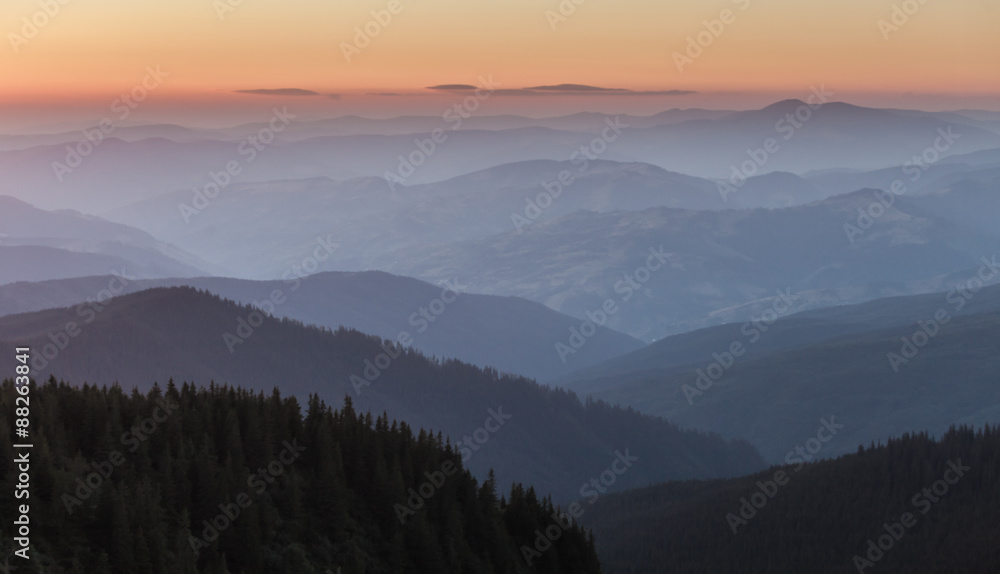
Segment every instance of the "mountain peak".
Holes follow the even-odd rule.
[[[809,104],[802,100],[793,98],[779,101],[765,107],[759,110],[765,112],[777,111],[782,112],[793,111],[802,106],[808,106]]]

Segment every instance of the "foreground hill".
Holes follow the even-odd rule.
[[[1000,461],[1000,427],[988,427],[977,432],[965,427],[950,431],[937,442],[924,435],[909,435],[832,461],[776,467],[752,476],[723,481],[671,483],[604,497],[581,519],[593,529],[606,572],[637,574],[706,574],[725,573],[816,574],[853,572],[915,574],[988,574],[1000,571],[1000,525],[1000,483],[997,479],[997,466]]]
[[[31,391],[34,418],[30,510],[30,571],[54,573],[181,573],[270,572],[295,574],[328,572],[499,573],[600,573],[591,538],[573,526],[529,569],[517,547],[553,514],[551,503],[519,484],[503,496],[493,479],[480,484],[464,469],[458,449],[429,434],[381,417],[356,412],[349,401],[336,412],[313,395],[305,406],[294,398],[230,388],[156,387],[144,395],[113,388],[75,388],[51,381]],[[12,493],[19,478],[11,436],[14,388],[10,380],[3,383],[0,482]],[[5,517],[21,516],[12,497],[4,497],[0,507]],[[15,529],[5,520],[3,554],[9,556]],[[432,490],[426,490],[427,476],[436,477]]]
[[[590,337],[588,353],[570,365],[562,362],[554,344],[568,337],[572,328],[579,328],[580,321],[552,310],[538,303],[518,298],[462,293],[462,281],[449,282],[450,288],[459,290],[459,294],[443,293],[444,286],[434,286],[421,281],[380,272],[341,273],[327,272],[300,278],[293,276],[287,281],[253,281],[223,278],[194,278],[121,282],[110,276],[0,286],[0,316],[76,305],[89,299],[101,298],[110,285],[123,294],[164,286],[192,286],[240,303],[262,305],[274,315],[334,329],[342,326],[393,340],[403,331],[411,333],[413,348],[429,356],[458,358],[464,361],[542,380],[568,374],[574,367],[590,365],[642,348],[641,341],[603,327]]]
[[[608,467],[622,451],[642,460],[614,488],[643,485],[672,478],[732,476],[760,468],[763,463],[756,451],[744,442],[727,442],[707,434],[683,431],[664,420],[597,403],[581,404],[574,394],[543,388],[529,380],[453,361],[432,361],[410,349],[401,350],[391,342],[349,330],[330,331],[304,327],[298,322],[268,318],[250,309],[189,288],[155,289],[117,298],[98,308],[89,305],[0,318],[3,346],[32,346],[35,377],[53,375],[70,380],[104,384],[118,381],[126,388],[148,389],[155,381],[175,380],[237,384],[269,393],[275,387],[302,400],[313,392],[331,403],[351,395],[359,409],[382,413],[414,426],[440,431],[469,450],[468,466],[478,477],[495,467],[500,485],[523,480],[561,500],[574,497],[584,482]],[[0,372],[14,372],[13,357],[0,357]]]

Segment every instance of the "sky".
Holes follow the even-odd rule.
[[[835,3],[798,0],[6,0],[0,3],[0,30],[6,38],[0,54],[0,127],[48,120],[54,123],[99,112],[115,98],[142,83],[148,66],[168,74],[144,102],[142,113],[152,121],[196,109],[210,116],[241,114],[291,97],[317,115],[357,114],[379,116],[432,112],[450,95],[427,87],[444,84],[475,84],[487,77],[511,92],[493,102],[496,111],[542,115],[579,110],[649,112],[678,107],[747,109],[790,97],[805,97],[812,85],[821,85],[851,103],[925,109],[1000,109],[1000,8],[998,0],[841,0]],[[517,96],[521,88],[575,83],[615,90],[611,92],[564,92]],[[289,88],[316,92],[305,97],[238,92]]]

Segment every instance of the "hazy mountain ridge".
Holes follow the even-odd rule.
[[[68,250],[36,245],[15,246],[9,245],[0,245],[0,286],[25,281],[43,281],[73,277],[87,276],[115,271],[127,270],[131,262],[120,257],[103,254],[73,252]]]
[[[1000,349],[993,335],[1000,326],[1000,310],[952,316],[953,306],[943,300],[938,308],[948,314],[917,315],[910,324],[862,331],[845,327],[840,335],[831,329],[817,341],[799,344],[790,341],[766,351],[746,356],[746,349],[769,335],[757,329],[745,330],[714,351],[704,348],[684,365],[589,380],[579,385],[579,391],[615,404],[631,405],[643,412],[664,416],[683,425],[750,440],[770,462],[781,461],[798,436],[807,437],[816,420],[833,415],[844,427],[836,442],[824,447],[823,457],[852,452],[858,445],[907,432],[927,431],[936,436],[955,423],[978,425],[995,422],[1000,416],[1000,396],[993,381]],[[785,333],[786,337],[795,336],[794,330]]]
[[[465,273],[474,292],[511,294],[543,302],[550,307],[582,319],[608,299],[619,301],[622,311],[607,322],[613,328],[648,340],[713,324],[750,318],[750,308],[735,316],[718,311],[773,297],[780,291],[788,294],[830,292],[839,303],[838,292],[867,294],[867,298],[913,293],[909,284],[972,267],[984,256],[1000,253],[1000,241],[926,212],[901,195],[888,210],[878,203],[874,190],[864,190],[801,206],[775,210],[695,211],[655,208],[634,212],[579,212],[515,232],[436,247],[408,249],[382,260],[378,266],[392,272],[427,279]],[[653,249],[667,262],[640,274],[646,281],[628,283],[628,277],[645,265]],[[866,210],[875,203],[883,210],[879,218],[869,218],[866,229],[858,229],[859,209]],[[811,296],[799,298],[796,309],[817,305]]]
[[[0,243],[5,246],[45,247],[77,253],[101,255],[116,258],[115,264],[126,263],[118,267],[92,268],[85,274],[106,273],[115,270],[120,274],[149,277],[196,276],[210,274],[208,270],[220,268],[172,245],[158,240],[144,231],[71,210],[46,211],[9,196],[0,196]],[[49,263],[46,278],[72,277],[71,271],[58,269],[58,263]],[[18,277],[15,266],[10,266],[10,276],[16,280],[31,280],[32,276]],[[27,258],[24,263],[31,265],[45,265],[44,260]],[[64,254],[61,259],[68,260],[75,258]]]
[[[563,116],[532,118],[516,115],[488,115],[467,118],[459,128],[497,131],[521,127],[539,126],[562,130],[591,132],[602,129],[607,119],[617,117],[631,125],[647,127],[675,123],[692,119],[715,119],[734,113],[730,110],[672,109],[646,116],[624,114],[614,115],[599,113],[577,113]],[[300,119],[281,135],[282,141],[296,141],[327,135],[415,135],[429,132],[441,126],[442,116],[402,116],[387,118],[370,118],[352,115],[324,119]],[[249,123],[223,128],[196,128],[172,124],[129,124],[123,122],[114,132],[116,138],[129,142],[154,138],[163,138],[179,143],[209,140],[237,142],[269,126],[265,123]],[[49,127],[49,133],[0,135],[0,150],[14,150],[40,146],[74,143],[81,138],[81,131],[67,126]]]
[[[473,117],[457,125],[439,120],[433,126],[404,134],[380,135],[343,135],[304,131],[305,139],[279,137],[247,162],[248,152],[232,141],[171,141],[160,136],[128,142],[114,136],[105,140],[53,189],[57,179],[52,162],[66,162],[68,154],[65,143],[0,152],[0,167],[7,176],[7,188],[0,191],[36,202],[40,206],[67,205],[97,213],[115,208],[134,200],[208,184],[209,172],[224,170],[228,161],[239,161],[242,171],[234,180],[241,182],[324,176],[340,180],[368,176],[378,177],[399,170],[400,160],[418,148],[415,140],[428,138],[436,128],[447,136],[406,180],[408,184],[440,181],[472,171],[518,161],[542,159],[563,160],[600,135],[609,117],[597,117],[546,124],[545,119],[507,129],[471,129]],[[974,118],[956,126],[930,113],[903,113],[830,102],[811,112],[808,120],[789,131],[788,113],[794,114],[806,104],[793,99],[755,110],[653,125],[624,118],[625,131],[600,154],[600,158],[650,163],[665,169],[702,177],[729,178],[732,168],[748,160],[747,149],[758,149],[771,137],[783,148],[768,156],[765,171],[803,172],[831,168],[869,169],[901,164],[933,144],[940,128],[959,127],[961,136],[948,147],[950,155],[1000,147],[1000,134],[976,127]],[[279,133],[293,134],[300,128],[294,118]],[[248,125],[225,137],[255,132]],[[700,150],[713,149],[711,160]]]
[[[761,335],[757,342],[747,348],[745,358],[760,358],[775,352],[812,345],[849,334],[858,334],[912,324],[919,318],[932,317],[944,305],[950,307],[950,315],[957,316],[1000,311],[1000,285],[989,284],[973,293],[968,286],[969,278],[976,278],[979,268],[960,274],[965,279],[962,291],[957,290],[878,299],[858,304],[834,306],[802,311],[772,320],[749,323],[729,323],[667,337],[631,353],[611,359],[593,367],[583,369],[553,382],[579,390],[591,390],[586,381],[600,379],[609,381],[642,371],[691,367],[720,349],[726,349],[732,341],[747,337],[741,331],[757,332]],[[1000,282],[1000,276],[994,276],[994,283]],[[990,268],[982,268],[988,275]]]
[[[968,282],[981,270],[987,278],[991,270],[985,266],[967,273],[962,286],[945,293],[879,299],[867,303],[810,310],[773,320],[728,324],[668,337],[637,351],[554,381],[583,395],[590,395],[731,436],[756,437],[755,444],[772,460],[784,454],[782,437],[805,429],[813,422],[798,413],[811,412],[818,417],[825,409],[856,422],[842,435],[848,439],[828,448],[833,453],[850,453],[852,446],[907,431],[933,430],[936,434],[952,423],[986,424],[1000,419],[1000,397],[993,393],[989,373],[991,340],[1000,308],[1000,285]],[[795,404],[797,414],[793,418],[780,409]],[[777,420],[792,427],[787,431],[775,426]],[[917,349],[929,331],[936,334]],[[732,356],[733,344],[738,344],[739,357]],[[713,368],[711,383],[702,376]]]

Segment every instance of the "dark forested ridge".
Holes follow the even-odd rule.
[[[909,435],[832,460],[780,467],[739,479],[669,483],[604,497],[582,519],[585,526],[593,529],[605,571],[612,574],[717,573],[820,574],[850,572],[916,574],[996,574],[1000,569],[1000,427],[988,426],[978,431],[965,427],[950,430],[937,442],[925,434]]]
[[[190,288],[154,289],[116,298],[96,308],[89,305],[0,318],[0,345],[32,347],[33,373],[43,379],[50,374],[75,383],[114,384],[148,390],[155,380],[163,384],[170,377],[207,386],[212,381],[268,392],[275,387],[302,400],[314,393],[331,404],[351,395],[358,410],[383,413],[416,427],[441,431],[454,442],[473,436],[499,408],[508,420],[483,443],[479,438],[465,466],[482,479],[492,467],[501,485],[523,481],[563,502],[579,499],[581,486],[608,467],[618,450],[628,449],[641,460],[615,482],[613,489],[644,486],[670,479],[731,477],[756,471],[767,466],[753,447],[743,441],[726,441],[714,435],[680,429],[669,421],[594,401],[581,402],[573,393],[545,388],[528,379],[451,360],[432,359],[406,348],[395,358],[381,357],[391,345],[386,341],[351,330],[325,330],[263,316],[254,310]],[[0,355],[0,373],[14,373],[13,355]],[[239,338],[229,352],[224,334]],[[249,331],[237,330],[240,321],[257,325]],[[76,325],[72,336],[64,334],[69,321]],[[65,347],[57,350],[50,335]]]
[[[504,496],[492,478],[480,483],[463,467],[458,450],[442,438],[381,417],[356,412],[349,399],[337,412],[313,395],[304,410],[295,398],[225,387],[198,389],[186,384],[127,394],[118,387],[74,387],[52,380],[31,390],[34,441],[30,506],[31,562],[10,558],[13,525],[5,519],[3,553],[20,572],[126,574],[274,572],[279,573],[599,573],[592,538],[575,525],[565,530],[552,547],[528,566],[519,548],[551,521],[552,503],[519,484]],[[0,399],[0,477],[5,492],[12,492],[17,479],[11,446],[14,389],[7,380]],[[0,497],[0,515],[16,517],[14,497]],[[400,511],[413,495],[412,488],[424,494],[415,512]],[[423,484],[435,480],[433,492]]]
[[[268,302],[276,317],[284,317],[334,329],[341,326],[395,340],[403,330],[412,335],[413,347],[427,355],[457,357],[466,362],[544,380],[641,348],[641,341],[603,327],[588,339],[588,352],[575,354],[572,361],[562,362],[554,348],[554,342],[566,338],[572,328],[579,328],[581,320],[557,312],[539,303],[518,298],[442,291],[451,288],[463,291],[462,282],[449,282],[451,287],[437,286],[414,279],[376,271],[358,272],[326,272],[285,280],[259,281],[214,277],[119,281],[105,272],[104,276],[0,285],[0,316],[63,307],[72,307],[91,298],[102,298],[160,287],[191,286],[243,304]],[[445,300],[450,302],[432,311],[429,307]]]

